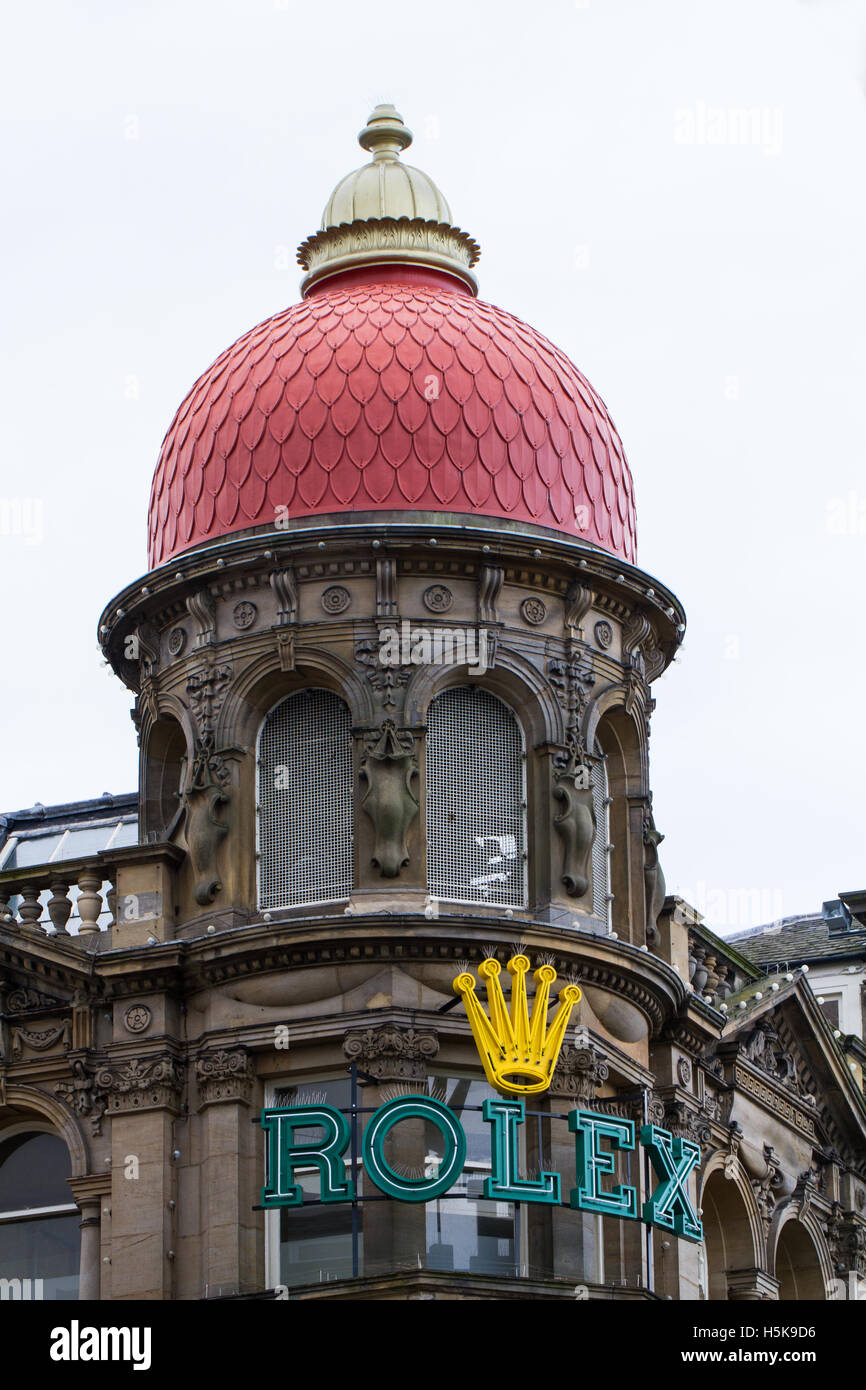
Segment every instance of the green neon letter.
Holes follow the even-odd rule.
[[[342,1113],[326,1105],[281,1109],[262,1109],[261,1125],[268,1135],[268,1185],[262,1191],[262,1205],[266,1208],[302,1205],[303,1189],[293,1180],[296,1167],[317,1167],[320,1178],[320,1198],[322,1202],[340,1202],[354,1199],[354,1182],[345,1178],[345,1166],[342,1156],[350,1140],[350,1124]],[[312,1127],[324,1130],[323,1138],[304,1144],[293,1144],[294,1130]]]
[[[577,1186],[570,1192],[570,1206],[574,1208],[624,1218],[637,1219],[637,1193],[635,1187],[618,1185],[608,1192],[601,1189],[600,1182],[601,1177],[615,1172],[615,1153],[600,1148],[600,1140],[605,1139],[610,1141],[613,1150],[633,1150],[635,1146],[635,1127],[633,1122],[617,1119],[580,1110],[569,1112],[568,1119],[569,1129],[576,1135],[576,1166]]]
[[[367,1172],[375,1184],[387,1195],[404,1201],[425,1202],[439,1197],[452,1186],[462,1172],[466,1155],[466,1137],[460,1122],[451,1110],[430,1096],[409,1096],[396,1098],[380,1107],[371,1118],[363,1135],[363,1161]],[[409,1177],[395,1171],[384,1157],[384,1141],[391,1128],[404,1119],[419,1118],[434,1124],[443,1136],[445,1152],[435,1174],[421,1179]]]
[[[647,1148],[654,1171],[661,1181],[643,1207],[643,1219],[690,1241],[699,1242],[703,1239],[702,1226],[691,1203],[686,1186],[689,1175],[700,1161],[701,1149],[696,1143],[674,1136],[669,1132],[652,1125],[644,1125],[640,1131],[641,1143]]]
[[[482,1110],[483,1120],[493,1126],[491,1137],[491,1176],[485,1179],[483,1191],[485,1199],[520,1201],[554,1204],[560,1204],[560,1174],[543,1171],[537,1179],[531,1181],[517,1177],[517,1127],[525,1122],[524,1101],[486,1098]]]

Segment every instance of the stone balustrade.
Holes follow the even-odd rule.
[[[14,932],[75,943],[80,937],[82,945],[95,939],[95,933],[111,931],[111,947],[134,947],[174,937],[175,875],[185,852],[174,844],[164,842],[128,846],[86,857],[0,870],[0,932]]]
[[[8,870],[0,873],[0,929],[46,934],[74,940],[76,935],[85,938],[112,926],[115,920],[116,874],[114,865],[100,854],[92,857]],[[77,933],[69,930],[70,918],[77,923]]]

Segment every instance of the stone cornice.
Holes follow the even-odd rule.
[[[495,919],[452,916],[429,923],[420,914],[392,915],[375,914],[275,923],[254,923],[194,939],[102,952],[86,958],[103,1000],[163,991],[177,995],[257,974],[304,967],[369,962],[424,963],[480,960],[488,943],[499,943],[504,954],[512,947],[516,923],[502,925]],[[549,952],[561,978],[578,967],[584,984],[605,989],[634,1004],[645,1016],[654,1035],[683,1008],[688,995],[682,980],[660,958],[624,943],[590,933],[521,921],[518,927],[530,953]],[[47,935],[40,940],[28,938],[19,968],[24,964],[26,982],[56,987],[58,949]],[[82,983],[79,972],[66,985]]]
[[[664,665],[673,658],[684,629],[685,613],[675,595],[651,575],[596,546],[536,526],[514,527],[503,521],[480,525],[478,516],[418,512],[410,523],[404,513],[358,515],[348,524],[345,517],[322,518],[321,523],[224,537],[217,543],[189,551],[130,584],[107,606],[100,618],[99,637],[106,655],[123,681],[136,692],[140,685],[138,667],[124,657],[126,638],[150,622],[157,630],[174,621],[186,621],[186,601],[208,588],[215,596],[265,587],[273,570],[307,563],[310,568],[370,562],[376,555],[370,543],[380,541],[385,529],[389,557],[399,559],[400,572],[439,573],[438,565],[494,563],[504,568],[506,582],[526,583],[526,576],[542,576],[544,587],[564,593],[575,578],[591,586],[597,605],[625,612],[639,608],[648,615],[657,648],[664,654]],[[206,649],[217,655],[237,649],[238,633]],[[433,569],[425,547],[432,538],[438,545]],[[201,657],[203,649],[191,648],[187,654]]]

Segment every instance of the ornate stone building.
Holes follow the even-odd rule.
[[[653,682],[673,659],[686,628],[678,598],[637,567],[631,472],[605,405],[571,362],[536,330],[476,297],[477,249],[429,178],[400,159],[412,138],[393,108],[377,107],[359,138],[371,161],[336,186],[319,231],[300,246],[303,299],[241,337],[196,382],[169,428],[155,472],[149,519],[150,568],[107,605],[98,627],[105,655],[132,693],[141,757],[139,795],[7,817],[0,873],[0,1276],[43,1280],[45,1296],[170,1299],[251,1296],[357,1299],[425,1298],[820,1299],[866,1269],[866,1110],[860,1066],[843,1051],[801,970],[774,979],[711,933],[683,901],[665,895],[648,765]],[[592,1211],[482,1199],[491,1154],[480,1106],[490,1092],[452,982],[461,967],[513,954],[515,944],[583,990],[551,1087],[533,1104],[518,1158],[527,1173],[553,1167],[571,1184],[576,1148],[565,1115],[575,1107],[661,1126],[700,1147],[700,1169],[688,1179],[705,1234],[698,1244]],[[467,1131],[467,1159],[457,1187],[431,1203],[386,1202],[358,1170],[359,1203],[290,1209],[263,1211],[262,1107],[319,1100],[364,1117],[390,1097],[420,1092],[445,1100]],[[408,1173],[436,1168],[435,1137],[408,1123],[392,1133],[392,1163]],[[646,1199],[652,1177],[633,1154],[619,1153],[615,1175]]]

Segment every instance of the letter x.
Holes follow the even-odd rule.
[[[643,1219],[688,1240],[699,1242],[703,1239],[702,1226],[691,1203],[686,1185],[689,1176],[700,1160],[701,1152],[697,1144],[674,1136],[669,1132],[653,1125],[644,1125],[640,1131],[640,1142],[647,1148],[654,1171],[661,1181],[643,1207]]]

